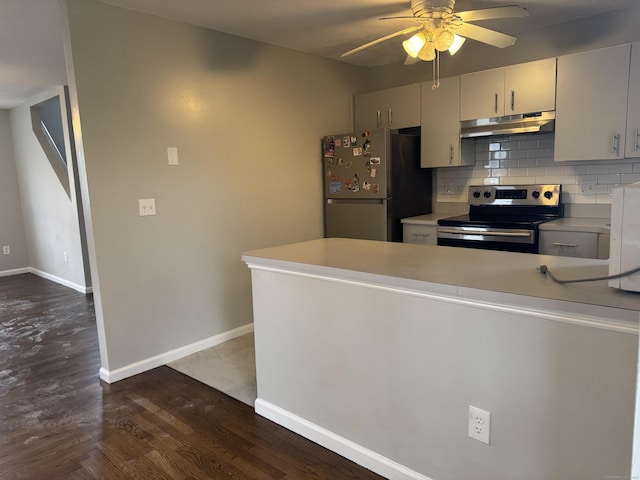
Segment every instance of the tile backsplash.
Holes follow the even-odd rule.
[[[441,168],[437,170],[436,178],[437,186],[437,202],[444,203],[467,202],[468,187],[472,185],[525,184],[561,184],[563,189],[563,203],[568,204],[610,204],[612,189],[615,185],[640,182],[640,159],[588,161],[554,162],[554,133],[538,133],[509,136],[487,137],[476,140],[475,165],[467,167]]]

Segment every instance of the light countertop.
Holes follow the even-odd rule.
[[[541,224],[539,229],[547,231],[569,231],[610,234],[610,219],[602,218],[592,218],[566,217]]]
[[[406,224],[431,225],[437,225],[438,220],[443,218],[447,218],[451,217],[456,216],[456,214],[450,213],[431,213],[433,214],[428,214],[411,217],[401,219],[401,223]]]
[[[608,261],[601,260],[449,247],[334,238],[316,240],[246,252],[241,256],[247,264],[271,268],[291,269],[303,273],[324,275],[344,279],[455,296],[481,301],[563,311],[585,315],[594,315],[628,323],[637,326],[640,309],[640,294],[609,288],[606,281],[559,285],[536,269],[543,263],[558,277],[562,279],[604,276],[608,274]]]

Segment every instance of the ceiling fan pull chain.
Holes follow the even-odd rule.
[[[435,58],[432,63],[433,67],[433,79],[432,90],[439,88],[440,84],[440,62],[439,64],[440,56],[440,52],[436,50],[435,53]]]

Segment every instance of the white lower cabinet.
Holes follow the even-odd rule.
[[[437,225],[427,225],[411,224],[405,223],[403,226],[403,243],[421,244],[430,245],[437,245]]]
[[[550,255],[587,258],[603,258],[599,255],[606,255],[606,259],[608,256],[608,248],[600,250],[599,245],[599,238],[600,234],[594,232],[556,231],[540,231],[540,253]]]

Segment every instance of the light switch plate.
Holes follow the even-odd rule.
[[[139,199],[139,216],[149,216],[156,215],[155,199],[151,198],[152,199]]]
[[[178,149],[175,147],[168,147],[167,150],[168,161],[168,165],[179,165]]]

